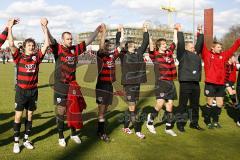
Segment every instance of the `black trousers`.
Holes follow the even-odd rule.
[[[179,102],[179,106],[177,109],[175,117],[176,117],[177,125],[185,126],[187,122],[188,119],[190,119],[191,124],[194,125],[198,125],[199,115],[199,107],[200,89],[199,82],[180,82],[180,89]],[[187,108],[188,100],[190,104],[190,109]]]
[[[238,104],[240,101],[240,85],[235,86],[238,88],[236,88],[237,96]]]

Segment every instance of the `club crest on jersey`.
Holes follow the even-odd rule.
[[[36,61],[36,56],[32,56],[32,60],[35,61]]]
[[[109,69],[110,68],[114,66],[114,65],[113,61],[107,61],[106,63]]]
[[[73,49],[71,49],[71,53],[74,54],[75,52],[75,50]]]
[[[73,95],[76,95],[76,90],[74,90],[72,91]]]
[[[223,57],[221,56],[219,56],[219,59],[223,59]]]
[[[209,94],[209,90],[205,90],[206,95],[208,95]]]

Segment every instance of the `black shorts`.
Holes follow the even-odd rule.
[[[234,82],[226,82],[225,84],[226,88],[229,87],[231,87],[234,91],[235,89],[235,87]]]
[[[204,93],[206,97],[224,97],[225,95],[225,85],[220,85],[209,83],[205,83],[205,86]]]
[[[54,86],[54,105],[66,106],[68,93],[69,88],[69,84],[61,83],[55,83]]]
[[[98,104],[105,105],[107,106],[112,104],[113,98],[113,87],[111,83],[107,83],[97,82],[96,87],[95,94],[96,92],[96,103]]]
[[[37,88],[31,89],[23,89],[18,86],[16,86],[15,103],[15,110],[18,111],[23,111],[25,109],[31,111],[35,111],[37,107],[38,91],[38,89]]]
[[[127,102],[134,102],[134,103],[139,100],[140,88],[140,84],[126,84],[128,85],[124,85],[124,89],[126,97]]]
[[[155,93],[156,99],[174,100],[178,99],[177,98],[177,94],[174,82],[173,81],[163,80],[158,80],[155,85]]]

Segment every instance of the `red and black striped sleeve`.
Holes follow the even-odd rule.
[[[0,47],[1,47],[7,38],[8,34],[8,28],[6,27],[4,31],[0,34]]]
[[[174,51],[176,47],[175,43],[174,42],[170,44],[169,50],[173,52],[174,52]]]
[[[86,44],[84,40],[83,42],[82,42],[77,45],[78,55],[79,55],[85,52],[86,50]]]
[[[41,51],[40,49],[37,53],[38,55],[38,63],[41,63],[44,57],[44,55]]]
[[[15,52],[15,53],[12,54],[13,59],[16,64],[19,62],[20,58],[20,53],[18,48]]]
[[[114,53],[114,59],[117,59],[118,58],[120,54],[117,48],[115,48]]]
[[[156,60],[155,59],[155,52],[157,51],[149,51],[149,56],[152,61]]]

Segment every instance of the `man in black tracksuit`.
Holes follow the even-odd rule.
[[[143,41],[140,47],[136,49],[136,45],[135,42],[131,41],[127,41],[124,52],[123,49],[120,55],[119,55],[121,62],[121,69],[122,73],[121,84],[123,85],[129,110],[125,113],[125,116],[124,121],[125,119],[123,131],[128,134],[132,133],[129,127],[131,121],[133,125],[135,130],[136,135],[141,139],[145,138],[145,135],[140,132],[140,127],[137,123],[136,116],[136,102],[138,101],[139,97],[140,89],[140,85],[141,83],[145,83],[147,81],[146,74],[146,64],[145,64],[143,55],[145,52],[149,44],[149,34],[147,29],[147,25],[144,25],[143,30],[144,32],[143,37]]]
[[[184,132],[184,126],[186,125],[188,117],[189,117],[191,122],[189,127],[195,129],[200,130],[204,130],[199,126],[198,122],[199,116],[199,106],[200,90],[199,81],[201,81],[201,76],[202,66],[201,57],[198,55],[201,53],[203,46],[204,39],[204,35],[202,33],[202,28],[200,25],[198,28],[198,34],[197,41],[195,46],[195,48],[193,43],[187,43],[185,46],[184,34],[180,31],[182,27],[178,23],[176,27],[178,31],[177,38],[178,36],[177,58],[179,62],[178,73],[178,77],[180,85],[179,106],[177,109],[176,119],[177,121],[177,127],[179,131]],[[190,103],[191,111],[188,116],[188,114],[187,105],[189,99]]]

